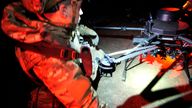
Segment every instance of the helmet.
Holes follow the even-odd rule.
[[[42,21],[42,19],[47,21],[54,25],[67,27],[74,26],[78,23],[80,7],[82,2],[82,0],[21,0],[24,7],[29,11],[34,13],[38,15],[38,16]]]
[[[63,1],[61,0],[21,0],[24,7],[29,11],[35,13],[43,13],[45,9],[49,9],[50,8],[59,2]]]

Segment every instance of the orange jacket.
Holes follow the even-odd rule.
[[[89,79],[84,76],[79,66],[75,62],[71,61],[65,61],[65,60],[35,52],[31,50],[27,50],[22,48],[16,47],[16,55],[24,71],[31,77],[33,77],[29,72],[30,69],[32,69],[36,77],[50,90],[52,94],[54,94],[63,105],[67,107],[74,108],[81,108],[79,107],[88,108],[98,108],[98,101],[97,97],[94,93],[94,89],[92,89]],[[70,37],[70,33],[66,29],[55,26],[39,20],[33,13],[28,13],[25,9],[20,2],[15,2],[5,7],[3,14],[3,17],[1,21],[1,27],[4,32],[11,38],[19,42],[29,44],[42,43],[40,47],[49,48],[68,47],[69,44],[68,41]],[[33,47],[38,49],[38,45]]]

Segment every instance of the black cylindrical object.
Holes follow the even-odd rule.
[[[171,7],[164,7],[166,8],[162,8],[157,11],[157,15],[156,16],[157,18],[156,19],[161,21],[170,22],[174,22],[178,20],[180,16],[180,9],[179,8]]]

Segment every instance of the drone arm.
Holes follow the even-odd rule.
[[[178,39],[188,42],[190,44],[192,44],[192,40],[189,39],[182,36],[178,36]]]

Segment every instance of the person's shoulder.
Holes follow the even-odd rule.
[[[4,4],[1,8],[1,15],[0,19],[2,20],[3,16],[12,16],[15,12],[18,13],[25,13],[25,11],[24,7],[23,7],[21,2],[19,1],[13,1],[15,2],[5,3]]]
[[[3,9],[10,9],[8,10],[12,9],[10,10],[15,9],[16,10],[20,8],[24,8],[23,7],[21,2],[10,2],[12,3],[5,4]]]
[[[21,2],[18,0],[3,0],[0,4],[1,7],[0,8],[2,9],[12,4],[17,3],[19,4]]]

